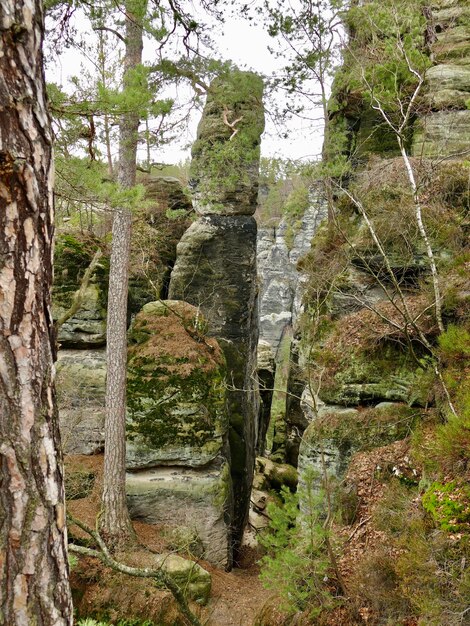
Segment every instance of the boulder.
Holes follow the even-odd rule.
[[[127,400],[128,404],[128,423],[127,468],[134,470],[163,465],[194,466],[206,465],[222,454],[226,441],[228,425],[225,386],[225,361],[216,340],[205,337],[207,323],[198,309],[184,302],[172,301],[159,301],[146,304],[136,317],[129,332]]]
[[[202,468],[178,467],[157,467],[136,472],[129,472],[126,477],[126,488],[129,511],[132,518],[148,523],[175,526],[176,520],[179,526],[191,529],[202,544],[204,559],[219,567],[230,568],[232,560],[230,534],[230,518],[231,484],[229,464],[218,462]]]
[[[185,302],[170,300],[147,303],[136,317],[129,332],[128,371],[128,411],[126,463],[128,472],[126,486],[131,517],[151,523],[176,524],[195,530],[201,542],[206,560],[222,567],[231,567],[232,490],[228,460],[228,422],[224,356],[216,340],[206,336],[207,322],[199,309]]]
[[[161,569],[167,576],[177,583],[180,588],[185,590],[187,598],[193,600],[199,604],[204,605],[209,601],[211,590],[212,581],[210,573],[193,561],[171,553],[166,554],[162,554],[154,555],[154,562],[149,566],[153,569]]]
[[[84,347],[100,347],[105,345],[106,341],[106,311],[103,304],[106,299],[106,295],[103,289],[99,284],[91,283],[86,289],[82,303],[78,311],[62,325],[60,326],[58,334],[58,341],[62,346],[79,348]],[[55,320],[61,316],[67,309],[58,305],[53,308]]]
[[[87,287],[80,308],[58,329],[58,340],[60,345],[65,348],[94,348],[104,346],[106,341],[106,323],[107,289],[109,265],[109,259],[104,255],[99,261]],[[54,265],[54,282],[52,294],[52,311],[54,320],[58,319],[70,309],[85,272],[89,266],[96,252],[99,248],[103,250],[103,241],[93,237],[77,236],[70,234],[62,234],[57,237]]]

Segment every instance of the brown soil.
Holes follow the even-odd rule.
[[[80,616],[96,616],[115,620],[126,618],[150,619],[163,624],[174,626],[183,624],[170,593],[155,587],[153,580],[132,578],[109,570],[94,559],[81,558],[78,565],[73,568],[71,579],[75,606]],[[259,569],[251,557],[244,560],[246,567],[224,572],[203,561],[197,561],[212,574],[212,592],[209,604],[205,607],[193,606],[193,610],[207,626],[253,626],[257,617],[268,602],[273,603],[272,593],[264,589],[258,577]],[[102,455],[90,456],[68,456],[65,461],[67,473],[88,471],[96,474],[95,485],[89,497],[68,502],[68,512],[94,529],[100,502],[99,498],[103,460]],[[165,537],[168,528],[137,522],[133,522],[139,544],[126,554],[118,555],[121,560],[130,565],[145,566],[152,553],[168,550]],[[72,526],[69,532],[71,539],[86,539],[86,533]],[[261,626],[269,626],[264,621]]]

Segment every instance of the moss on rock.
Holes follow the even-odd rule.
[[[128,435],[130,442],[128,453],[128,467],[134,469],[160,464],[203,465],[215,458],[221,450],[228,425],[224,377],[225,367],[222,353],[216,341],[205,337],[206,322],[197,308],[180,301],[161,301],[147,304],[136,317],[129,333],[128,387]]]

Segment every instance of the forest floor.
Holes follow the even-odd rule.
[[[72,583],[75,604],[80,616],[109,617],[112,621],[124,618],[163,620],[165,624],[178,624],[177,614],[171,597],[168,593],[155,587],[151,580],[137,579],[110,571],[98,562],[89,558],[81,559],[79,564],[72,568]],[[202,560],[196,561],[212,575],[212,589],[210,601],[206,607],[193,607],[203,623],[209,626],[252,626],[266,605],[276,603],[272,593],[264,588],[259,578],[259,568],[252,555],[248,555],[241,567],[225,572]],[[99,498],[103,461],[102,455],[90,456],[68,456],[65,461],[69,484],[73,476],[94,476],[93,488],[86,497],[69,500],[67,504],[69,513],[94,529],[99,508]],[[129,554],[122,555],[122,559],[126,564],[144,566],[146,559],[145,552],[169,552],[165,537],[165,528],[140,522],[133,522],[139,545]],[[70,532],[72,540],[86,540],[86,534],[74,527]]]
[[[322,624],[322,626],[370,626],[381,623],[380,612],[368,606],[362,585],[375,585],[373,580],[357,578],[358,567],[365,555],[371,554],[380,549],[386,552],[393,551],[384,533],[376,529],[374,523],[374,512],[383,495],[391,475],[406,475],[413,471],[409,456],[409,440],[405,440],[354,456],[346,479],[357,487],[358,505],[352,524],[336,524],[333,533],[339,540],[341,556],[338,565],[350,596],[351,600],[323,615],[321,621],[312,621],[300,613],[292,622],[279,610],[280,599],[264,588],[259,578],[259,566],[254,552],[247,551],[241,567],[225,572],[202,560],[196,561],[212,575],[212,591],[207,607],[193,605],[193,609],[205,626],[270,626]],[[72,570],[72,584],[75,605],[80,616],[91,616],[105,618],[115,624],[120,618],[150,620],[157,624],[176,626],[183,625],[170,593],[156,587],[151,579],[136,579],[114,572],[92,559],[82,559]],[[73,476],[94,475],[94,481],[87,496],[68,500],[68,511],[94,529],[99,510],[103,459],[102,455],[91,456],[71,456],[66,459],[66,483],[69,494],[74,491]],[[167,528],[135,521],[134,526],[138,539],[138,545],[128,552],[117,556],[125,563],[139,567],[151,566],[151,559],[156,553],[169,552]],[[72,527],[70,532],[72,540],[84,541],[84,533]],[[415,626],[417,622],[414,618],[399,622],[400,626]]]

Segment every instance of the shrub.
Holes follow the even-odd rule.
[[[439,344],[441,351],[446,359],[458,359],[470,357],[470,332],[465,328],[450,324],[444,333],[439,336]]]

